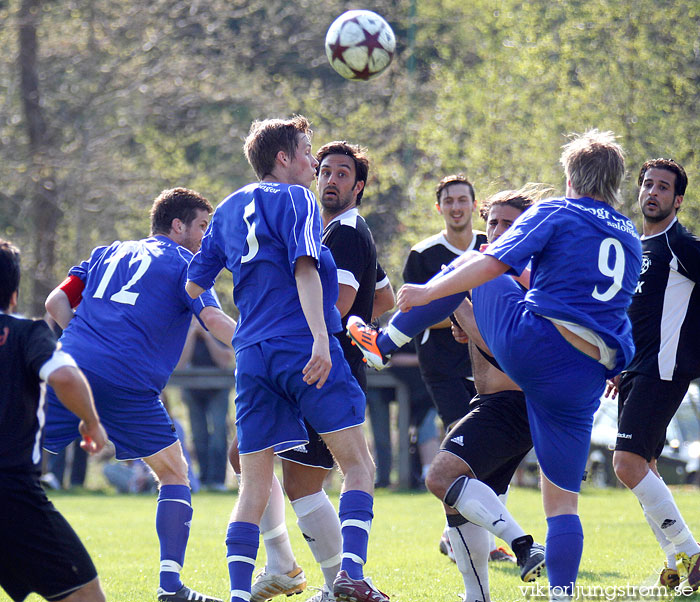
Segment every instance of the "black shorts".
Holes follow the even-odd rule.
[[[0,549],[0,585],[13,600],[22,600],[33,591],[51,601],[61,600],[97,577],[97,572],[88,553],[75,532],[46,496],[36,476],[4,473],[0,475]]]
[[[308,433],[309,443],[278,454],[280,458],[300,464],[313,467],[328,469],[332,469],[334,465],[334,459],[330,451],[321,437],[305,419],[306,429]]]
[[[441,446],[441,450],[454,454],[468,464],[476,478],[488,485],[499,495],[505,493],[514,473],[522,460],[533,446],[530,430],[524,393],[512,390],[479,396],[480,404],[464,416],[446,436]]]
[[[456,377],[444,380],[435,380],[425,379],[425,384],[446,430],[452,425],[464,417],[467,413],[470,400],[476,395],[476,390],[474,382],[464,377]]]
[[[634,453],[644,458],[647,462],[659,457],[664,447],[667,427],[680,405],[688,389],[690,383],[687,379],[668,381],[634,372],[623,372],[620,379],[618,405],[618,431],[615,450]]]

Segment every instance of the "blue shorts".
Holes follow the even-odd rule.
[[[125,389],[107,381],[101,377],[84,370],[93,392],[96,409],[109,438],[115,446],[117,460],[125,460],[149,457],[178,441],[175,427],[159,397],[151,394],[140,394]],[[78,430],[79,418],[63,406],[58,400],[53,390],[47,387],[47,415],[44,440],[44,448],[53,453],[59,452],[80,435]]]
[[[523,289],[508,276],[501,276],[473,290],[472,296],[476,321],[482,336],[502,368],[522,389],[526,397],[527,411],[534,446],[541,469],[547,479],[562,489],[579,493],[589,450],[593,415],[598,407],[605,385],[606,368],[600,363],[579,351],[566,341],[549,320],[526,309]]]
[[[252,453],[270,448],[280,452],[308,443],[309,439],[304,424],[304,417],[320,435],[363,424],[365,411],[365,396],[351,372],[337,339],[333,336],[329,337],[332,367],[327,380],[320,390],[303,382],[302,370],[310,358],[313,340],[310,336],[276,337],[246,347],[236,352],[236,421],[240,454]]]

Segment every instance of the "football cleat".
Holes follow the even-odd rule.
[[[310,588],[313,589],[318,589],[320,592],[305,601],[308,602],[336,602],[336,599],[334,595],[326,585],[321,588]]]
[[[363,354],[363,361],[371,367],[378,371],[386,367],[388,363],[388,359],[382,354],[377,345],[377,337],[379,333],[377,329],[367,324],[358,316],[350,316],[347,323],[346,329],[347,335]]]
[[[447,531],[443,531],[440,540],[439,544],[439,548],[440,552],[448,557],[452,562],[456,562],[456,558],[451,543],[447,534]]]
[[[199,593],[184,585],[176,592],[166,592],[163,588],[159,587],[157,591],[157,597],[160,602],[185,602],[189,601],[196,602],[222,602],[221,599]]]
[[[267,567],[264,567],[256,576],[252,585],[250,602],[264,602],[278,596],[283,595],[290,596],[294,594],[300,594],[306,587],[306,579],[303,571],[299,566],[288,573],[284,574],[275,574],[267,572]]]
[[[529,582],[533,581],[540,576],[545,563],[545,548],[542,544],[534,543],[532,536],[526,535],[513,540],[511,547],[516,555],[517,563],[521,570],[521,580],[525,582]]]
[[[665,567],[661,570],[659,578],[659,585],[665,587],[669,589],[674,589],[680,585],[680,577],[677,569],[673,568],[669,568],[667,563],[665,563]]]
[[[374,586],[368,577],[358,580],[353,579],[349,577],[346,571],[342,570],[338,573],[333,585],[333,593],[337,602],[389,602],[389,597]]]
[[[503,547],[498,547],[490,552],[489,557],[489,561],[496,562],[508,562],[517,563],[516,558]]]
[[[686,586],[694,591],[700,586],[700,552],[699,552],[689,557],[687,554],[683,553],[676,554],[676,558],[678,567],[678,572],[681,582],[685,582],[685,586]]]

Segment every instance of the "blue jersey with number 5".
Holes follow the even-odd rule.
[[[69,273],[78,277],[85,283],[81,301],[72,320],[60,339],[64,350],[71,354],[81,368],[97,373],[103,378],[130,391],[159,396],[180,357],[193,313],[197,316],[204,306],[219,306],[213,293],[208,291],[195,301],[185,292],[186,272],[192,253],[165,236],[155,236],[140,241],[115,242],[109,246],[94,249],[89,260],[71,268]]]
[[[584,197],[576,199],[551,199],[536,204],[521,215],[507,232],[486,250],[486,254],[494,256],[511,267],[519,275],[532,260],[531,287],[526,296],[526,305],[529,310],[546,317],[569,321],[595,331],[611,349],[618,350],[615,368],[618,372],[631,361],[634,351],[630,323],[626,311],[637,283],[641,264],[641,244],[633,222],[605,203]]]
[[[234,303],[241,312],[233,342],[237,350],[272,337],[311,334],[299,301],[294,272],[296,260],[304,255],[316,259],[323,290],[324,317],[328,331],[333,333],[341,330],[340,315],[335,306],[338,294],[336,267],[329,249],[321,244],[321,222],[316,200],[312,192],[302,186],[263,182],[251,184],[229,195],[217,208],[202,242],[202,246],[189,265],[188,278],[203,288],[210,288],[219,273],[225,266],[232,274]]]

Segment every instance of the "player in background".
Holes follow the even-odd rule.
[[[685,229],[677,219],[687,185],[687,176],[682,166],[670,159],[654,159],[643,164],[638,177],[639,190],[638,201],[643,216],[642,261],[641,275],[628,312],[631,321],[636,351],[633,359],[619,378],[619,429],[613,460],[614,469],[620,481],[636,495],[643,509],[645,517],[667,557],[667,566],[661,573],[661,584],[672,588],[678,586],[682,577],[693,590],[700,584],[700,547],[686,525],[673,499],[672,494],[657,471],[657,460],[664,446],[667,426],[680,405],[691,380],[700,377],[700,351],[697,343],[700,333],[700,240]]]
[[[445,437],[440,451],[432,463],[426,479],[427,488],[442,501],[454,481],[464,474],[472,480],[472,503],[464,515],[446,505],[449,540],[465,585],[465,602],[487,602],[490,598],[488,568],[491,547],[489,535],[496,535],[508,541],[515,552],[523,581],[532,581],[539,575],[544,563],[544,546],[534,543],[532,537],[526,534],[509,513],[501,513],[502,520],[483,524],[480,504],[488,507],[504,505],[509,485],[515,471],[532,446],[524,394],[518,385],[491,363],[477,347],[489,353],[476,325],[471,303],[466,298],[453,314],[460,326],[453,325],[452,330],[459,344],[468,343],[478,395],[472,401],[469,413],[461,419]],[[489,244],[495,242],[523,212],[552,190],[539,185],[529,184],[518,190],[503,191],[487,199],[480,208],[480,215],[485,220]]]
[[[95,395],[97,407],[119,460],[143,459],[154,473],[160,485],[156,516],[156,529],[160,544],[160,581],[157,596],[163,602],[197,599],[201,602],[213,602],[219,599],[198,593],[183,584],[180,578],[193,514],[186,462],[172,422],[160,399],[160,394],[181,355],[193,313],[223,343],[230,345],[236,323],[222,312],[213,292],[208,291],[194,302],[184,289],[188,263],[199,247],[212,210],[210,203],[198,193],[183,187],[164,191],[155,199],[151,211],[151,237],[137,241],[116,242],[93,250],[90,259],[72,268],[67,279],[49,295],[45,308],[64,330],[60,341],[86,375]],[[57,452],[75,438],[78,431],[78,420],[60,405],[54,393],[50,391],[45,446],[48,451]]]
[[[343,333],[347,317],[351,313],[368,321],[394,307],[394,296],[390,282],[377,260],[374,240],[365,220],[360,216],[357,208],[361,203],[369,172],[369,161],[364,148],[336,140],[323,146],[317,152],[317,182],[323,228],[322,243],[330,249],[337,267],[339,295],[335,306],[341,314],[343,331],[335,333],[354,377],[366,394],[366,374],[362,354]],[[333,582],[340,568],[342,545],[341,528],[336,510],[323,490],[323,483],[334,463],[332,455],[312,426],[305,421],[310,443],[278,455],[282,460],[284,488],[297,515],[297,522],[324,576],[325,584],[308,602],[336,601],[332,593]],[[306,580],[303,570],[297,565],[286,528],[284,498],[277,477],[273,475],[273,483],[268,504],[261,520],[261,533],[266,550],[267,564],[255,577],[251,592],[251,602],[262,602],[275,596],[292,594],[301,591]],[[236,440],[230,450],[230,459],[236,473],[241,474]]]
[[[567,599],[572,595],[583,547],[583,533],[576,504],[590,444],[592,420],[607,379],[617,374],[631,361],[634,351],[631,328],[626,312],[637,282],[641,261],[641,246],[633,222],[612,208],[619,203],[619,188],[624,176],[624,153],[611,132],[588,131],[565,144],[561,159],[566,178],[566,197],[539,202],[523,214],[512,227],[482,254],[468,251],[425,285],[404,285],[397,295],[399,310],[386,331],[378,332],[352,317],[347,331],[374,365],[381,367],[386,356],[405,339],[450,314],[462,301],[466,291],[472,289],[475,316],[482,337],[503,370],[525,393],[531,433],[542,474],[543,503],[548,524],[546,559],[552,599]],[[448,489],[444,502],[462,512],[463,504],[469,504],[469,477],[461,476]],[[531,286],[526,295],[512,278],[496,278],[505,273],[520,275],[531,262],[532,268]],[[500,508],[487,509],[496,520],[500,519]]]
[[[236,412],[241,474],[241,492],[231,518],[226,538],[232,602],[250,600],[251,580],[259,543],[260,521],[269,499],[273,478],[273,455],[309,443],[304,417],[324,439],[344,474],[339,514],[343,542],[341,568],[333,584],[333,595],[339,600],[382,602],[389,599],[362,576],[372,518],[374,467],[361,426],[364,421],[365,396],[352,375],[334,333],[341,330],[340,315],[334,304],[338,301],[338,277],[330,250],[321,244],[321,220],[313,193],[309,189],[319,163],[312,154],[309,123],[301,115],[288,120],[272,119],[254,123],[244,145],[245,155],[260,180],[233,193],[218,206],[199,252],[189,266],[187,291],[195,297],[212,284],[224,266],[233,274],[234,300],[241,314],[234,340],[236,355]]]
[[[0,239],[0,380],[2,387],[0,398],[0,512],[3,518],[0,523],[0,585],[14,601],[21,601],[34,591],[47,600],[62,600],[66,602],[103,602],[105,598],[92,560],[75,532],[47,498],[40,483],[41,443],[45,412],[45,382],[50,384],[68,409],[76,414],[82,439],[81,447],[90,453],[99,452],[105,445],[107,437],[96,412],[89,385],[71,357],[60,348],[52,332],[45,322],[24,319],[9,315],[17,306],[20,277],[20,251],[7,241]]]
[[[437,185],[435,207],[444,220],[445,228],[440,232],[418,243],[412,247],[404,265],[403,278],[406,283],[423,284],[467,250],[477,250],[488,241],[484,232],[472,231],[472,216],[476,208],[474,187],[462,174],[446,176]],[[442,421],[446,432],[467,413],[469,403],[476,393],[467,346],[457,343],[451,333],[451,320],[447,318],[419,333],[414,339],[422,377],[428,391]]]

